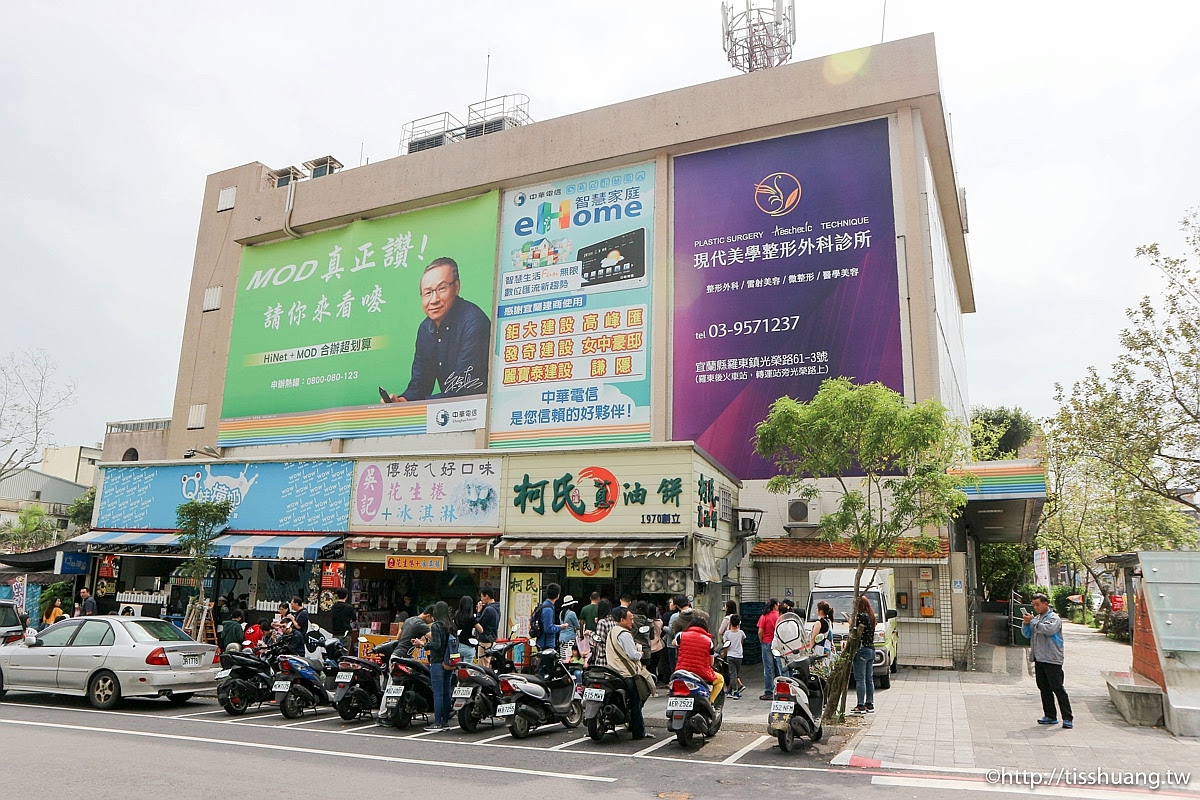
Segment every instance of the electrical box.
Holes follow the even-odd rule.
[[[922,591],[919,593],[920,613],[920,617],[935,617],[934,599],[934,595],[932,591]]]

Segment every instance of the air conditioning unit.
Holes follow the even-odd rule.
[[[467,125],[465,129],[465,139],[475,138],[500,132],[512,127],[516,127],[516,123],[504,117],[500,117],[478,122],[475,122]]]
[[[407,148],[407,152],[411,154],[443,146],[451,140],[447,133],[443,132],[436,134],[410,139]]]
[[[806,500],[801,498],[788,500],[787,519],[785,528],[789,529],[796,528],[815,528],[818,524],[821,516],[819,499]]]
[[[742,517],[740,520],[740,524],[739,528],[742,533],[754,533],[757,529],[757,522],[752,517]]]

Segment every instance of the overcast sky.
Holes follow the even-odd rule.
[[[0,60],[0,241],[0,354],[28,346],[46,348],[79,386],[76,406],[61,413],[53,426],[59,444],[97,443],[108,420],[170,416],[202,190],[207,174],[257,159],[276,168],[332,153],[348,166],[395,156],[405,121],[446,110],[464,118],[467,104],[483,98],[486,54],[491,51],[490,95],[521,91],[531,97],[531,115],[540,120],[733,75],[721,49],[719,0],[465,1],[456,3],[156,2],[68,2],[8,4]],[[978,312],[965,320],[971,404],[1020,405],[1040,417],[1053,412],[1053,383],[1078,380],[1088,365],[1107,366],[1117,355],[1124,310],[1163,281],[1133,257],[1137,245],[1156,241],[1181,254],[1178,220],[1199,203],[1200,70],[1196,64],[1200,3],[1012,2],[1001,4],[923,0],[887,2],[886,39],[935,32],[945,101],[952,115],[957,171],[969,198],[971,258]],[[882,0],[823,5],[801,1],[796,61],[880,42]]]

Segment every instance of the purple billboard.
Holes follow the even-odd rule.
[[[765,479],[776,473],[773,465],[753,453],[754,426],[764,419],[772,402],[783,395],[810,401],[826,377],[846,376],[858,383],[877,381],[903,393],[902,345],[888,122],[884,119],[678,157],[674,163],[674,263],[673,440],[693,440],[741,479]]]

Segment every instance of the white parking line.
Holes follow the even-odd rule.
[[[275,726],[272,727],[285,728],[289,728],[301,726],[329,720],[333,718],[331,715],[325,715],[323,716],[318,716],[314,718],[286,724]]]
[[[226,740],[122,729],[81,726],[53,723],[0,719],[0,725],[14,725],[88,732],[99,734],[114,734],[145,738],[171,740],[296,753],[369,761],[513,774],[568,780],[610,783],[616,782],[618,778],[567,773],[554,773],[522,768],[469,764],[338,751],[254,742]]]
[[[381,727],[376,723],[372,723],[364,726],[349,729],[345,729],[337,732],[346,734],[364,730],[376,728]]]
[[[726,764],[734,764],[743,756],[760,746],[764,742],[774,737],[763,735],[757,739],[723,760],[721,763]]]
[[[228,713],[222,707],[221,709],[175,715],[166,715],[165,718],[174,719],[181,719],[221,713]]]
[[[507,738],[511,738],[510,734],[506,732],[506,733],[495,736],[485,739],[470,743],[476,745],[481,745]]]
[[[660,741],[656,742],[648,747],[633,754],[633,757],[643,757],[650,753],[671,743],[675,739],[672,737],[665,737]]]
[[[572,740],[546,749],[549,751],[559,751],[577,744],[584,742],[589,741],[589,737],[583,737],[578,739]]]

